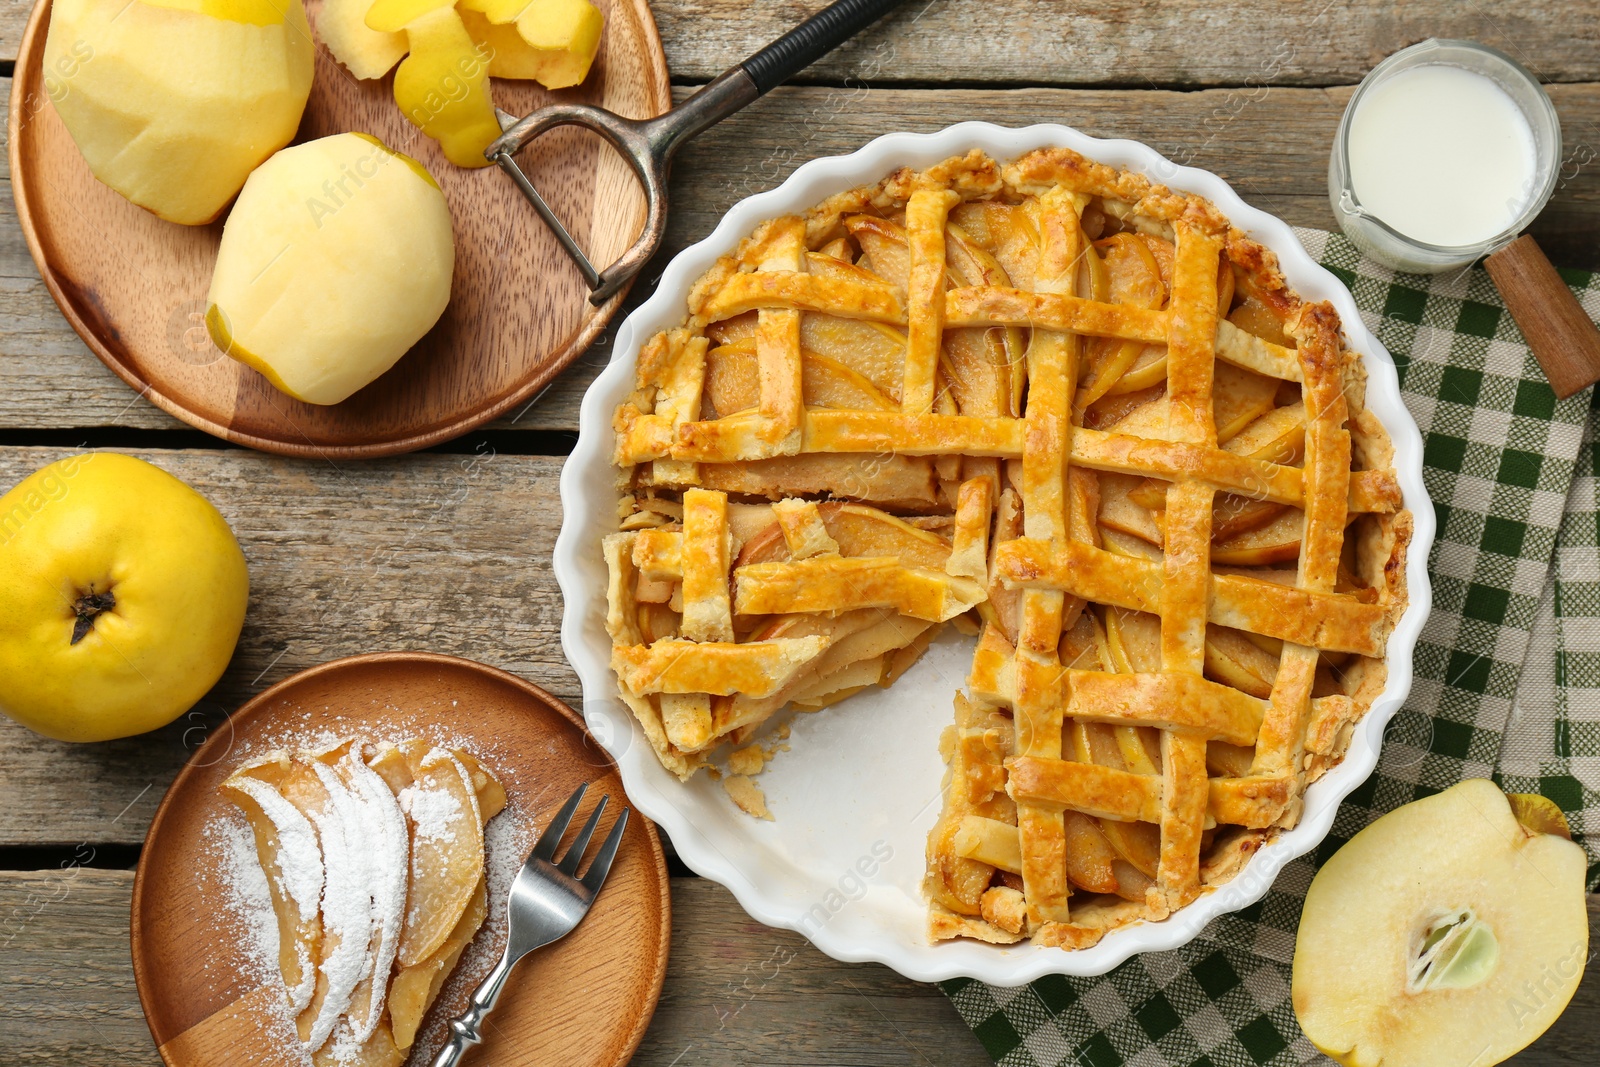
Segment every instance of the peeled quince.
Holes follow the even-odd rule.
[[[588,0],[462,0],[463,7],[483,3],[482,9],[491,21],[497,23],[514,21],[521,36],[531,47],[549,50],[567,50],[577,54],[586,53],[592,58],[598,45],[603,19],[597,7]]]
[[[169,221],[194,225],[214,221],[259,164],[293,139],[313,81],[314,48],[301,0],[57,0],[52,9],[44,59],[45,69],[61,72],[51,96],[58,113],[95,177],[134,203]]]
[[[492,77],[535,80],[552,90],[582,83],[598,52],[604,19],[591,0],[325,0],[317,28],[329,50],[358,78],[380,78],[404,55],[393,84],[396,102],[411,123],[439,142],[450,162],[463,167],[487,166],[483,151],[500,135],[488,79]]]
[[[406,27],[432,11],[453,6],[454,0],[372,0],[365,16],[367,27],[378,32],[403,32]]]
[[[1293,964],[1292,1003],[1300,1024],[1314,1045],[1348,1067],[1394,1064],[1409,1067],[1490,1067],[1514,1054],[1542,1034],[1564,1010],[1585,970],[1588,942],[1585,884],[1586,853],[1570,837],[1560,810],[1543,797],[1507,797],[1492,782],[1476,778],[1388,813],[1355,836],[1322,867],[1306,895]]]
[[[400,32],[378,30],[369,26],[366,19],[373,0],[324,0],[316,18],[316,30],[319,37],[333,55],[358,79],[378,79],[388,73],[406,54],[408,45],[405,35]]]
[[[449,300],[455,253],[449,208],[437,184],[420,164],[367,134],[346,133],[318,139],[281,151],[252,174],[226,224],[210,289],[207,324],[214,342],[228,355],[260,371],[278,388],[299,400],[324,405],[339,403],[386,371],[436,323]]]

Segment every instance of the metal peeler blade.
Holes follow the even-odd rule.
[[[590,303],[601,305],[621,291],[660,247],[667,221],[667,178],[672,160],[683,143],[793,76],[898,5],[902,0],[837,0],[789,32],[713,80],[680,105],[652,120],[631,120],[594,105],[575,103],[546,106],[520,119],[496,109],[503,133],[484,153],[512,178],[580,271],[591,292]],[[561,126],[583,127],[603,137],[627,160],[646,193],[647,215],[642,231],[631,246],[609,266],[597,270],[514,157],[541,134]]]

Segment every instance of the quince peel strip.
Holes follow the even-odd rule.
[[[488,77],[535,80],[549,90],[576,86],[585,79],[599,49],[604,18],[591,0],[391,0],[327,0],[317,20],[317,34],[335,56],[358,79],[380,78],[399,63],[394,88],[396,102],[410,122],[439,143],[449,161],[463,167],[487,166],[483,151],[499,134]],[[265,3],[269,0],[167,0],[191,3]]]

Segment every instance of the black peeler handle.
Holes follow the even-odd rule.
[[[902,0],[837,0],[739,64],[756,85],[759,94],[765,94],[821,58],[870,25],[899,4]]]

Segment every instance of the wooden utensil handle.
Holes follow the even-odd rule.
[[[1532,237],[1524,234],[1487,258],[1486,268],[1558,397],[1564,399],[1600,379],[1600,332]]]

